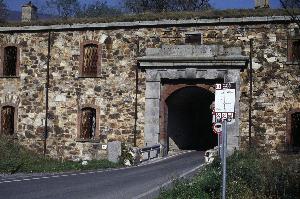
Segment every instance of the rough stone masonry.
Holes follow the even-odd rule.
[[[141,147],[158,144],[165,148],[168,142],[160,119],[164,113],[161,106],[165,80],[181,80],[180,84],[185,84],[185,80],[206,80],[218,82],[236,82],[238,86],[236,110],[237,114],[235,122],[230,126],[232,134],[228,136],[231,149],[248,147],[250,83],[249,78],[250,60],[253,67],[252,135],[253,145],[267,152],[282,152],[289,146],[290,130],[289,114],[300,111],[299,82],[299,66],[288,58],[290,38],[296,39],[297,26],[289,22],[289,17],[281,17],[255,17],[187,20],[171,20],[136,22],[116,22],[108,23],[40,26],[0,27],[0,65],[2,71],[7,59],[5,53],[8,45],[17,47],[16,61],[17,76],[8,76],[1,74],[0,83],[0,107],[2,111],[8,106],[15,107],[15,117],[13,137],[24,146],[39,153],[43,153],[45,125],[46,99],[48,97],[48,132],[46,154],[52,157],[74,160],[107,158],[107,150],[105,146],[108,142],[119,141]],[[87,77],[81,74],[85,51],[85,44],[89,44],[91,49],[98,48],[99,58],[96,63],[99,69],[93,77]],[[82,139],[80,132],[87,107],[94,108],[96,116],[89,113],[94,122],[95,129],[89,139]],[[202,44],[185,43],[187,36],[192,34],[201,35]],[[48,96],[46,95],[49,31],[50,33],[50,48]],[[205,85],[205,81],[197,84],[213,93],[215,89],[210,85]],[[250,40],[253,40],[253,49],[250,48]],[[253,50],[252,60],[248,57]]]

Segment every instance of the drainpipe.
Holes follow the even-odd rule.
[[[47,67],[46,82],[45,89],[46,97],[45,95],[46,101],[45,110],[46,108],[45,117],[45,121],[44,138],[44,157],[46,154],[47,141],[48,135],[48,115],[49,107],[48,103],[49,99],[49,68],[51,56],[50,57],[51,45],[51,33],[49,30],[48,37],[48,48],[47,63]]]
[[[138,83],[139,79],[138,78],[138,74],[139,62],[137,62],[136,67],[136,72],[135,70],[136,75],[135,80],[136,80],[135,91],[135,114],[134,131],[134,147],[138,146],[137,145],[137,124],[138,114],[137,116],[138,109],[137,111],[138,107]],[[139,57],[139,40],[138,38],[136,42],[137,48],[137,57]]]
[[[250,65],[249,63],[250,68],[249,75],[250,91],[249,101],[249,136],[249,148],[253,147],[252,146],[252,140],[251,136],[252,132],[251,133],[252,123],[252,110],[253,94],[253,72],[252,65],[253,49],[253,39],[250,39],[250,55],[249,60],[250,58]]]

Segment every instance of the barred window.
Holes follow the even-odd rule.
[[[96,134],[96,109],[88,107],[89,108],[85,108],[81,109],[81,119],[80,134],[80,138],[83,139],[94,139]]]
[[[15,112],[15,108],[11,106],[3,106],[1,110],[1,134],[8,135],[13,135],[15,130]]]
[[[17,63],[18,55],[17,51],[17,47],[13,46],[8,46],[4,48],[4,57],[3,72],[3,76],[16,76]]]
[[[85,76],[96,76],[97,74],[98,55],[98,45],[94,44],[85,44],[83,48],[83,57],[82,74]]]

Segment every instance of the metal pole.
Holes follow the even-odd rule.
[[[226,174],[227,176],[226,169],[226,163],[227,147],[227,122],[225,119],[223,122],[222,141],[222,157],[223,155],[222,162],[222,199],[226,199]]]
[[[218,154],[220,157],[220,133],[218,133]]]
[[[253,98],[252,100],[253,90],[253,70],[252,65],[253,49],[253,39],[250,39],[250,67],[249,76],[250,86],[249,95],[250,93],[249,100],[249,111],[248,115],[249,119],[249,136],[248,134],[249,142],[249,148],[253,147],[252,146],[252,140],[251,136],[252,132],[251,133],[252,123],[252,106]]]
[[[138,86],[139,78],[138,73],[139,63],[137,62],[135,74],[136,75],[135,79],[136,77],[135,93],[135,110],[134,127],[134,147],[138,146],[137,145],[137,128],[138,112],[137,114],[138,110]],[[137,51],[136,56],[139,57],[139,39],[137,39],[136,43],[137,47]]]
[[[43,153],[45,157],[46,155],[47,144],[48,132],[48,124],[49,106],[49,91],[50,71],[49,73],[50,64],[51,54],[50,56],[51,50],[51,33],[49,30],[48,37],[48,46],[47,63],[47,72],[46,76],[45,95],[45,110],[45,119],[44,136],[44,148]]]

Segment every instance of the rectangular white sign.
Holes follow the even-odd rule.
[[[235,84],[231,83],[226,83],[228,84],[216,84],[215,99],[215,112],[218,113],[234,113],[235,101]]]

